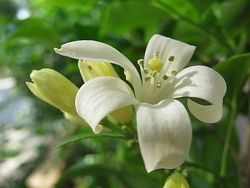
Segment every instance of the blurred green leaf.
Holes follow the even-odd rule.
[[[228,1],[221,2],[215,3],[213,4],[212,9],[218,20],[218,22],[222,25],[232,27],[232,24],[236,25],[237,23],[236,19],[241,19],[241,15],[243,12],[246,6],[247,2],[246,0],[230,0]]]
[[[120,139],[124,139],[124,136],[122,135],[106,134],[97,134],[89,133],[85,133],[83,134],[79,134],[68,137],[63,140],[58,144],[54,147],[57,148],[58,148],[68,144],[74,142],[86,139],[90,139],[92,138],[94,139],[99,137],[104,138],[111,138]]]
[[[107,180],[109,176],[115,175],[117,172],[117,170],[113,168],[106,164],[93,164],[89,165],[82,163],[78,163],[76,164],[70,168],[65,172],[63,174],[58,181],[56,185],[58,188],[62,187],[63,183],[66,181],[71,179],[71,180],[76,177],[83,177],[89,175],[91,175],[95,177],[101,176],[102,177],[106,177],[106,181]],[[104,182],[100,182],[101,184]]]
[[[157,27],[161,26],[163,23],[169,21],[164,12],[156,8],[146,1],[129,1],[127,2],[115,2],[109,5],[104,13],[102,20],[102,24],[101,33],[103,35],[110,34],[110,33],[119,35],[124,34],[131,31],[135,29],[143,29],[147,31],[150,35],[157,31]]]
[[[230,101],[233,97],[238,97],[239,93],[240,93],[245,82],[249,74],[250,68],[250,53],[246,53],[248,54],[243,54],[234,56],[230,58],[229,59],[217,64],[214,68],[223,76],[227,84],[227,91],[226,95]]]
[[[26,43],[28,42],[35,43],[35,42],[40,44],[43,43],[44,45],[53,46],[60,41],[59,37],[56,32],[56,29],[51,28],[52,26],[46,24],[42,19],[36,18],[29,18],[24,20],[20,20],[16,22],[16,29],[11,33],[9,37],[8,44],[6,44],[10,47],[16,46],[20,44],[20,42],[24,42]]]
[[[199,23],[201,20],[201,18],[198,11],[197,10],[190,1],[184,0],[156,0],[154,1],[157,6],[164,9],[168,11],[168,13],[172,15],[173,17],[177,17],[179,18],[181,16],[185,17],[191,20],[195,23]]]

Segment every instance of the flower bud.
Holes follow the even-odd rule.
[[[111,76],[119,78],[119,77],[115,70],[112,66],[111,64],[102,62],[95,62],[79,60],[79,62],[78,64],[81,75],[84,81],[85,82],[93,78],[100,76]]]
[[[163,188],[189,188],[189,185],[184,176],[183,177],[180,173],[176,172],[174,173],[168,177],[165,183]]]
[[[125,107],[112,112],[111,115],[121,123],[127,124],[126,123],[130,122],[130,121],[132,118],[133,113],[132,112],[132,107],[130,106],[126,107]]]
[[[72,116],[79,117],[75,109],[75,97],[78,90],[77,86],[76,86],[70,81],[65,77],[56,71],[52,69],[45,68],[45,69],[38,70],[32,71],[30,77],[33,82],[33,83],[29,82],[25,82],[33,94],[42,100],[59,109],[63,112],[66,113],[70,114]]]
[[[81,75],[84,81],[85,82],[93,78],[100,76],[112,76],[118,78],[120,78],[119,77],[112,65],[108,63],[100,62],[96,62],[79,60],[78,64]],[[120,122],[123,123],[127,123],[131,120],[132,116],[132,108],[130,107],[125,107],[111,113],[112,116]]]

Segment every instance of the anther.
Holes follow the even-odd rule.
[[[169,77],[170,76],[164,75],[163,78],[165,80],[167,80]]]
[[[160,88],[161,86],[161,82],[159,81],[158,80],[156,84],[157,88]]]
[[[143,65],[144,63],[144,59],[140,59],[136,62],[140,65]]]
[[[154,53],[154,57],[156,57],[156,59],[159,55],[159,51],[155,51]]]
[[[171,56],[167,59],[171,62],[173,62],[175,58],[175,56]]]
[[[172,72],[171,70],[171,74],[175,76],[177,73],[177,72],[173,70]]]
[[[153,76],[151,77],[155,77],[157,73],[156,71],[153,71],[151,75]]]
[[[87,68],[91,71],[93,69],[91,65],[88,65]]]
[[[145,81],[149,81],[151,78],[152,77],[145,77]]]
[[[144,69],[144,73],[147,74],[151,73],[150,72],[150,70],[148,69]]]

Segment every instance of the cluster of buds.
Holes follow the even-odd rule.
[[[80,118],[76,111],[75,106],[75,99],[77,92],[79,88],[64,76],[58,72],[52,69],[46,68],[39,70],[34,70],[30,75],[32,82],[26,82],[27,86],[34,95],[42,100],[55,107],[64,113],[65,118],[70,120],[79,122],[84,124],[84,119]],[[99,76],[108,76],[119,77],[112,65],[110,64],[99,62],[92,62],[84,61],[80,60],[78,63],[79,69],[84,82]],[[131,107],[125,107],[111,113],[111,115],[117,120],[122,123],[127,123],[131,120],[132,116],[132,111]]]

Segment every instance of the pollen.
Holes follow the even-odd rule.
[[[150,59],[148,63],[149,67],[152,71],[155,71],[159,72],[161,69],[163,64],[161,60],[157,57],[153,57],[155,58]]]

